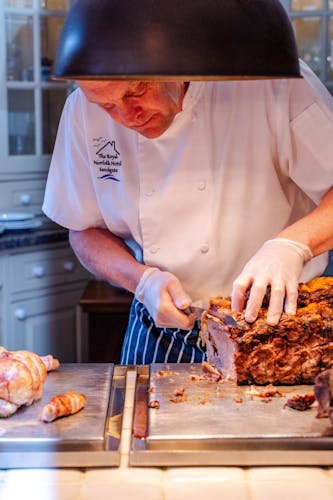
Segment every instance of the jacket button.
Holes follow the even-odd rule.
[[[157,253],[159,249],[158,246],[154,245],[152,247],[151,245],[150,251],[152,254],[156,254]]]
[[[206,186],[206,182],[204,181],[200,181],[198,184],[198,190],[202,191],[205,190]]]
[[[209,245],[207,244],[203,244],[201,247],[201,253],[205,254],[206,253],[209,251]]]

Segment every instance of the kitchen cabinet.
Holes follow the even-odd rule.
[[[35,352],[40,355],[52,354],[63,362],[72,362],[76,361],[76,340],[74,335],[75,329],[75,316],[73,307],[78,297],[78,291],[69,291],[66,289],[57,293],[53,293],[37,298],[32,298],[12,303],[9,308],[9,318],[7,326],[7,331],[12,334],[5,344],[9,350],[24,349]]]
[[[0,295],[1,313],[1,328],[0,332],[1,344],[10,350],[25,349],[33,351],[40,355],[44,355],[50,353],[59,358],[61,362],[75,362],[77,349],[76,324],[76,307],[88,278],[88,273],[83,269],[73,253],[66,243],[32,247],[28,252],[21,249],[15,249],[9,252],[3,251],[0,255],[0,268],[2,272]]]
[[[41,213],[47,174],[59,120],[65,99],[74,86],[71,82],[55,82],[50,78],[57,42],[66,14],[71,2],[67,0],[1,0],[0,8],[0,212],[28,212],[40,217],[44,227],[54,227],[54,231],[61,230]],[[60,244],[37,245],[33,247],[23,247],[0,253],[0,342],[8,349],[28,349],[40,354],[52,353],[63,362],[76,361],[76,332],[75,315],[76,307],[89,275],[80,265],[66,241]]]
[[[72,89],[72,83],[51,81],[50,75],[58,38],[70,3],[65,0],[3,0],[0,4],[0,181],[0,210],[16,210],[23,207],[28,208],[36,214],[41,214],[42,197],[59,120],[65,99]]]

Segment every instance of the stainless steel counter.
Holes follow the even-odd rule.
[[[119,465],[120,458],[119,449],[126,379],[126,368],[107,364],[64,364],[57,371],[48,373],[44,388],[42,399],[29,406],[23,406],[13,415],[9,418],[0,420],[0,468],[36,467],[47,466],[53,467],[104,466]],[[74,391],[85,394],[87,398],[86,406],[79,412],[68,417],[60,418],[50,423],[41,422],[39,416],[42,408],[55,394],[63,394],[70,391]]]
[[[182,364],[138,367],[136,391],[134,427],[130,458],[131,465],[193,465],[331,465],[333,461],[333,428],[327,419],[316,419],[316,406],[304,411],[297,411],[285,406],[288,398],[296,394],[305,394],[312,390],[312,386],[278,386],[279,393],[273,397],[256,397],[250,386],[236,386],[231,382],[217,383],[204,377],[200,365]]]
[[[296,393],[305,393],[311,390],[312,386],[299,386],[279,387],[280,396],[262,398],[255,396],[250,387],[238,387],[229,382],[217,383],[204,377],[200,364],[155,365],[147,366],[115,366],[111,364],[63,364],[58,371],[49,373],[45,384],[43,398],[29,407],[22,407],[10,418],[0,420],[0,468],[81,467],[118,467],[121,463],[121,447],[128,450],[129,465],[133,467],[190,466],[216,466],[305,465],[322,466],[333,465],[333,429],[327,419],[316,419],[316,408],[301,412],[284,407],[287,398]],[[40,409],[56,394],[71,391],[83,392],[87,397],[86,407],[76,414],[62,418],[48,424],[39,420]]]

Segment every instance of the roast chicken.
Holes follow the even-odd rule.
[[[13,351],[8,351],[3,347],[0,346],[0,417],[9,417],[17,411],[20,406],[25,405],[31,405],[34,401],[39,400],[42,396],[44,383],[46,378],[47,372],[58,368],[60,363],[52,355],[40,356],[32,352],[23,350]]]

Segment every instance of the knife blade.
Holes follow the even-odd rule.
[[[203,313],[203,312],[207,310],[201,307],[191,305],[181,311],[185,313],[186,314],[190,315],[194,315],[194,316],[196,320],[200,320]]]
[[[200,320],[203,313],[204,312],[209,308],[209,303],[202,300],[197,300],[193,302],[192,303],[192,304],[183,310],[184,313],[190,315],[188,314],[194,315],[194,316],[196,320]]]
[[[233,316],[223,311],[213,311],[209,309],[209,307],[205,308],[200,305],[196,305],[203,303],[200,301],[193,303],[185,309],[183,311],[184,313],[189,314],[194,314],[196,320],[200,320],[202,316],[203,312],[207,311],[210,315],[215,317],[219,319],[224,322],[227,326],[238,327],[237,322]]]

